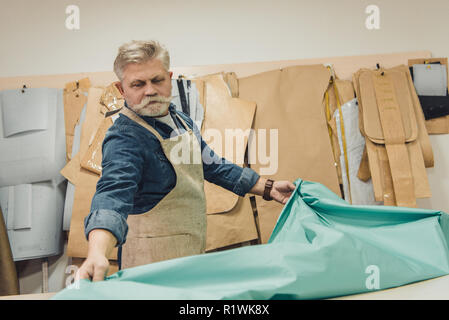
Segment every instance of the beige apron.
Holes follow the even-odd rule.
[[[153,208],[144,214],[129,215],[127,219],[129,228],[126,241],[122,248],[121,259],[121,265],[122,269],[164,260],[203,253],[206,245],[206,204],[205,200],[203,168],[201,158],[201,148],[197,138],[183,120],[178,116],[187,131],[182,134],[175,139],[163,139],[157,131],[131,110],[125,107],[120,112],[144,127],[157,137],[168,160],[174,168],[177,180],[175,187]],[[172,159],[171,152],[175,146],[177,150],[190,150],[189,161],[185,161],[178,164],[179,160]],[[192,159],[201,159],[193,163]]]

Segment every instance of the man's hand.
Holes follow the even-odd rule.
[[[272,199],[282,204],[286,204],[292,193],[296,187],[292,182],[288,181],[275,181],[271,190],[270,195]],[[267,179],[260,177],[256,183],[250,191],[250,193],[261,196],[263,196],[266,182],[267,182]]]
[[[282,204],[286,204],[296,187],[295,186],[292,182],[288,181],[275,181],[273,185],[272,189],[270,193],[271,198],[276,201]]]
[[[77,279],[89,279],[93,281],[103,281],[108,272],[109,268],[109,260],[104,255],[98,254],[96,255],[90,255],[84,262],[81,266],[79,270],[78,269]]]
[[[109,269],[109,261],[107,258],[114,247],[117,241],[114,235],[109,231],[102,229],[95,229],[89,232],[89,246],[87,258],[81,266],[76,275],[77,279],[90,279],[93,281],[103,281]]]

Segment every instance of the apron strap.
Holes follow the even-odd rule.
[[[184,127],[184,129],[188,132],[192,130],[190,128],[186,123],[179,115],[180,114],[176,114],[176,116],[180,121]]]
[[[177,84],[180,98],[183,112],[190,116],[190,107],[188,102],[186,98],[186,94],[184,88],[184,83],[182,79],[177,79]]]
[[[160,134],[151,126],[147,123],[139,116],[133,111],[126,107],[123,107],[120,112],[128,117],[132,120],[136,122],[148,130],[155,135],[157,139],[161,142],[164,140]]]

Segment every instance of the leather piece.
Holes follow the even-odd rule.
[[[366,146],[365,146],[360,164],[359,169],[357,176],[359,179],[365,182],[369,180],[371,178],[371,174],[369,168],[369,162],[368,157],[367,150]]]
[[[434,119],[426,120],[425,126],[428,133],[431,134],[445,134],[449,133],[449,115],[444,117]]]
[[[92,142],[99,127],[104,117],[102,110],[101,98],[103,94],[104,88],[93,87],[89,89],[85,120],[82,125],[82,128],[80,142],[80,159],[82,159],[87,151]]]
[[[64,113],[65,125],[66,143],[67,163],[72,157],[72,150],[74,141],[75,129],[76,126],[79,122],[82,110],[87,102],[87,98],[84,94],[75,92],[70,92],[64,91]]]
[[[403,65],[386,70],[372,71],[372,78],[359,76],[364,73],[369,74],[369,70],[361,70],[354,75],[354,83],[359,101],[360,113],[364,115],[359,120],[362,133],[366,136],[367,122],[372,118],[376,119],[374,109],[380,106],[377,119],[382,123],[377,130],[382,129],[383,139],[374,139],[370,135],[366,140],[369,165],[374,185],[375,197],[377,201],[384,201],[385,205],[416,206],[416,198],[430,197],[430,189],[424,165],[433,165],[433,154],[427,132],[424,128],[424,118],[416,93],[411,85],[411,77],[407,67]],[[406,104],[411,115],[406,118],[416,123],[417,134],[414,141],[405,143],[407,128],[407,122],[399,121],[398,117],[403,117]],[[383,83],[377,83],[377,91],[375,90],[376,80],[370,79],[384,79]],[[380,143],[376,144],[368,143],[369,140]],[[382,92],[383,88],[384,95],[379,96],[378,92]],[[388,146],[386,150],[382,150],[384,144]],[[371,124],[370,130],[374,133],[372,129],[375,124]],[[401,142],[404,143],[404,147],[400,147]],[[374,110],[367,110],[370,106]],[[365,114],[370,113],[370,118]],[[390,188],[394,185],[394,191]],[[380,75],[384,71],[384,76]],[[414,153],[419,151],[419,155]]]
[[[425,121],[425,127],[428,134],[445,134],[449,133],[449,114],[447,116],[431,119]],[[445,65],[447,69],[449,68],[448,63],[448,58],[423,58],[411,59],[408,60],[408,66],[410,67],[416,64],[422,64],[427,62],[430,63],[438,62]],[[426,161],[426,167],[430,167],[428,161]],[[448,72],[449,74],[449,69]],[[430,166],[431,167],[434,165]]]
[[[334,80],[340,97],[341,103],[342,105],[351,100],[355,98],[355,92],[354,87],[351,80],[343,80],[337,79],[335,80]]]
[[[278,163],[276,173],[264,177],[275,180],[293,180],[299,176],[305,180],[320,182],[338,194],[340,193],[337,173],[335,169],[323,104],[324,94],[328,87],[330,78],[330,71],[322,65],[313,65],[309,66],[298,66],[274,70],[239,79],[239,97],[248,100],[256,102],[257,106],[253,129],[268,129],[272,128],[278,130]],[[256,201],[263,244],[267,241],[282,209],[282,205],[273,201],[268,202],[257,196]],[[257,158],[251,167],[260,174],[265,166]]]
[[[377,108],[381,123],[381,127],[387,153],[395,196],[397,205],[407,207],[416,207],[416,200],[414,196],[414,189],[412,173],[408,155],[406,144],[406,122],[402,119],[407,119],[414,118],[414,113],[409,104],[400,103],[410,98],[408,92],[400,92],[403,87],[396,77],[397,73],[390,73],[386,71],[371,73],[377,105]],[[406,105],[410,107],[406,114],[401,113],[400,105]],[[361,88],[363,89],[366,84],[360,79]],[[367,100],[364,100],[364,110],[367,105]],[[415,127],[417,132],[417,125]]]
[[[223,73],[223,77],[229,88],[231,92],[231,96],[235,98],[237,98],[239,97],[239,93],[238,80],[237,76],[235,72],[226,72],[228,73]]]
[[[102,144],[106,134],[107,130],[112,126],[113,122],[111,118],[112,117],[108,117],[103,119],[95,135],[93,140],[85,154],[82,159],[80,165],[84,168],[96,174],[101,175],[102,153]]]
[[[376,151],[379,159],[379,163],[381,174],[381,180],[382,192],[381,197],[379,201],[383,201],[386,206],[396,206],[396,199],[394,190],[393,179],[391,172],[389,160],[388,155],[386,148],[382,145],[376,145]]]
[[[408,207],[416,207],[416,198],[414,192],[414,176],[413,178],[407,147],[405,144],[386,144],[385,147],[387,152],[390,169],[397,206]]]
[[[87,102],[87,92],[91,85],[89,78],[84,78],[79,80],[66,83],[63,93],[64,105],[65,135],[66,133],[66,143],[67,163],[72,157],[72,153],[73,143],[75,132],[75,127],[79,122],[82,110]]]
[[[83,92],[87,92],[91,85],[90,79],[87,77],[86,77],[79,80],[65,83],[65,91],[70,92],[74,92],[79,90],[79,91]]]
[[[408,80],[408,85],[412,100],[416,118],[418,127],[418,140],[421,148],[424,161],[426,169],[434,166],[434,156],[430,140],[429,135],[426,129],[426,123],[422,109],[420,105],[419,99],[414,88],[412,79],[408,68],[404,65],[400,65],[395,68],[403,72],[406,76]]]
[[[232,210],[224,214],[212,214],[207,215],[207,227],[206,252],[209,251],[227,247],[228,246],[252,240],[257,239],[258,235],[249,196],[246,196],[238,199],[237,203]]]
[[[248,143],[248,137],[245,137],[239,144],[235,138],[232,150],[225,150],[226,136],[226,131],[233,130],[250,131],[257,105],[253,102],[231,97],[229,88],[223,78],[223,74],[214,74],[205,76],[195,80],[200,82],[203,86],[198,87],[204,91],[204,102],[205,116],[202,130],[203,138],[217,154],[238,165],[243,167],[245,151]],[[257,232],[250,201],[248,197],[241,198],[235,194],[205,180],[204,187],[206,197],[207,219],[207,227],[206,250],[214,250],[258,238]],[[220,133],[221,141],[209,141],[207,133],[209,129]]]
[[[86,153],[92,143],[104,117],[101,111],[103,106],[101,103],[101,98],[103,94],[103,88],[91,87],[88,94],[88,99],[86,107],[86,117],[82,124],[81,135],[80,150],[66,166],[61,170],[61,174],[66,177],[69,181],[75,185],[75,189],[70,227],[67,249],[67,255],[71,257],[78,257],[83,258],[87,256],[88,248],[88,244],[84,232],[84,218],[89,214],[92,198],[95,193],[97,181],[100,177],[99,175],[83,168],[80,163],[82,158]],[[114,248],[109,258],[115,260],[117,259],[117,248]]]
[[[77,177],[77,181],[75,187],[74,201],[73,205],[71,221],[67,249],[67,255],[70,257],[76,257],[83,258],[87,257],[88,249],[88,242],[86,239],[84,231],[84,218],[90,213],[91,202],[96,190],[96,186],[99,176],[80,167]],[[108,258],[113,260],[117,260],[117,248],[114,248]]]
[[[337,131],[337,126],[335,118],[333,116],[334,112],[338,109],[337,104],[334,85],[330,84],[325,94],[325,98],[323,101],[323,110],[325,110],[326,118],[329,132],[329,136],[334,162],[335,167],[337,171],[338,180],[340,185],[344,184],[343,183],[342,176],[342,170],[339,159],[341,155],[340,150]]]
[[[207,107],[206,108],[204,123],[202,132],[203,138],[218,155],[240,166],[244,165],[244,156],[248,141],[248,136],[245,136],[244,140],[234,139],[233,148],[226,148],[226,137],[232,129],[235,132],[248,132],[251,128],[256,108],[255,103],[236,98],[231,98],[228,89],[221,74],[208,76],[201,79],[204,81],[206,94],[205,98]],[[205,181],[205,190],[207,202],[207,213],[212,214],[228,212],[234,208],[238,200],[238,196],[233,193],[211,183]],[[215,141],[213,133],[219,133],[222,141]],[[208,137],[214,140],[209,141]]]
[[[332,149],[334,156],[335,165],[339,181],[339,184],[343,185],[342,170],[342,166],[340,163],[341,151],[339,145],[339,140],[337,132],[337,125],[335,117],[333,116],[338,109],[337,104],[335,88],[336,87],[338,92],[340,104],[342,105],[351,100],[354,99],[355,95],[354,88],[351,81],[347,80],[334,79],[335,86],[332,84],[330,84],[327,90],[327,97],[329,105],[329,114],[327,114],[326,105],[326,101],[323,101],[324,108],[328,122],[328,125],[331,131],[330,136],[331,143]]]
[[[125,101],[122,95],[116,86],[117,82],[113,82],[105,88],[104,89],[101,96],[100,101],[101,104],[106,107],[108,111],[112,111],[121,109],[124,105]]]
[[[420,144],[417,140],[408,144],[407,145],[408,154],[410,161],[413,177],[414,181],[415,181],[414,185],[415,195],[418,198],[430,198],[432,195],[423,157]]]
[[[377,106],[377,102],[372,76],[374,71],[365,69],[362,69],[356,73],[355,77],[356,77],[360,87],[361,101],[363,105],[363,112],[362,123],[365,134],[368,137],[375,143],[385,143],[385,139],[382,125]],[[399,106],[400,117],[403,128],[405,141],[412,141],[416,139],[418,134],[418,129],[416,119],[413,110],[413,106],[409,100],[407,103],[400,103]],[[401,80],[403,84],[405,80],[404,74],[393,72],[388,74],[394,83]],[[394,86],[396,95],[400,97],[404,90],[404,87],[400,87]]]

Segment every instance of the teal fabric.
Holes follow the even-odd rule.
[[[245,247],[219,252],[175,259],[119,271],[100,282],[81,281],[55,295],[52,299],[319,299],[378,290],[373,279],[378,279],[379,290],[449,274],[449,215],[441,211],[383,206],[356,206],[350,205],[321,184],[305,181],[298,179],[295,183],[296,189],[281,213],[271,236],[267,244]]]

